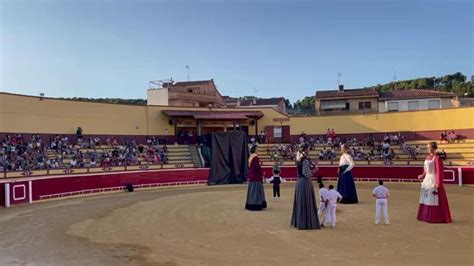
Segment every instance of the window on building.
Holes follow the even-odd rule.
[[[411,111],[419,110],[419,102],[417,101],[409,101],[408,104],[408,110]]]
[[[428,105],[429,105],[429,109],[439,109],[440,107],[440,100],[429,100]]]
[[[273,136],[274,134],[274,138],[282,138],[282,127],[280,126],[275,126],[274,129],[273,134],[274,132]]]
[[[341,110],[346,108],[346,101],[344,100],[328,100],[326,101],[321,101],[320,110],[326,111],[337,110]]]
[[[194,92],[192,91],[194,90],[189,88],[187,91],[190,93]]]
[[[359,102],[359,110],[367,109],[371,109],[371,102]]]
[[[388,111],[391,112],[397,112],[399,110],[398,103],[399,102],[388,102]]]

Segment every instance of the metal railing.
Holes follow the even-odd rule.
[[[163,169],[191,168],[198,168],[191,164],[185,164],[152,163],[148,164],[131,165],[115,166],[109,166],[87,167],[81,167],[73,168],[69,167],[59,168],[39,169],[16,171],[4,171],[0,178],[15,178],[28,177],[43,176],[66,175],[82,174],[115,172],[132,171],[156,170]]]
[[[318,110],[318,115],[323,116],[329,116],[334,115],[338,116],[343,115],[349,115],[366,114],[370,114],[377,113],[377,109],[371,108],[371,109],[351,110],[327,110],[329,111],[322,110]]]

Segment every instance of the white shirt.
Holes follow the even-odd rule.
[[[324,188],[320,188],[319,191],[320,198],[321,202],[323,202],[327,200],[327,195],[328,191],[327,189],[323,187]]]
[[[385,187],[382,185],[378,185],[380,186],[375,187],[372,193],[372,194],[376,196],[376,198],[387,198],[389,195],[389,190]]]
[[[339,164],[339,166],[344,165],[349,165],[347,169],[344,171],[350,171],[354,166],[354,162],[352,156],[348,154],[344,154],[344,152],[341,156]]]
[[[332,190],[328,190],[327,195],[327,199],[328,199],[330,204],[337,204],[339,198],[343,199],[342,198],[342,196],[337,190],[333,189],[330,189]]]

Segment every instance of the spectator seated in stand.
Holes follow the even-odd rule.
[[[452,143],[456,141],[457,139],[458,141],[458,136],[454,131],[450,131],[447,135],[447,141],[450,143]]]
[[[272,161],[289,160],[293,160],[294,156],[294,152],[295,150],[292,144],[278,144],[280,145],[276,145],[272,146],[270,156]],[[270,153],[270,148],[268,145],[267,150],[267,155],[269,151]]]
[[[418,146],[416,146],[416,148],[409,145],[405,143],[404,142],[401,146],[402,151],[403,151],[408,155],[414,160],[417,160],[417,156],[419,155],[420,150]]]
[[[382,156],[381,154],[382,160],[385,162],[383,163],[388,165],[393,163],[392,162],[391,160],[392,160],[391,156],[392,156],[391,152],[387,149],[385,149],[384,151],[383,149]]]
[[[449,142],[448,139],[448,133],[445,131],[441,133],[440,138],[440,143],[442,144],[444,140],[447,144]]]

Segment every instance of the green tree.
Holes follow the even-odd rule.
[[[286,109],[289,110],[293,109],[293,107],[289,99],[285,98],[285,101],[284,99]]]

